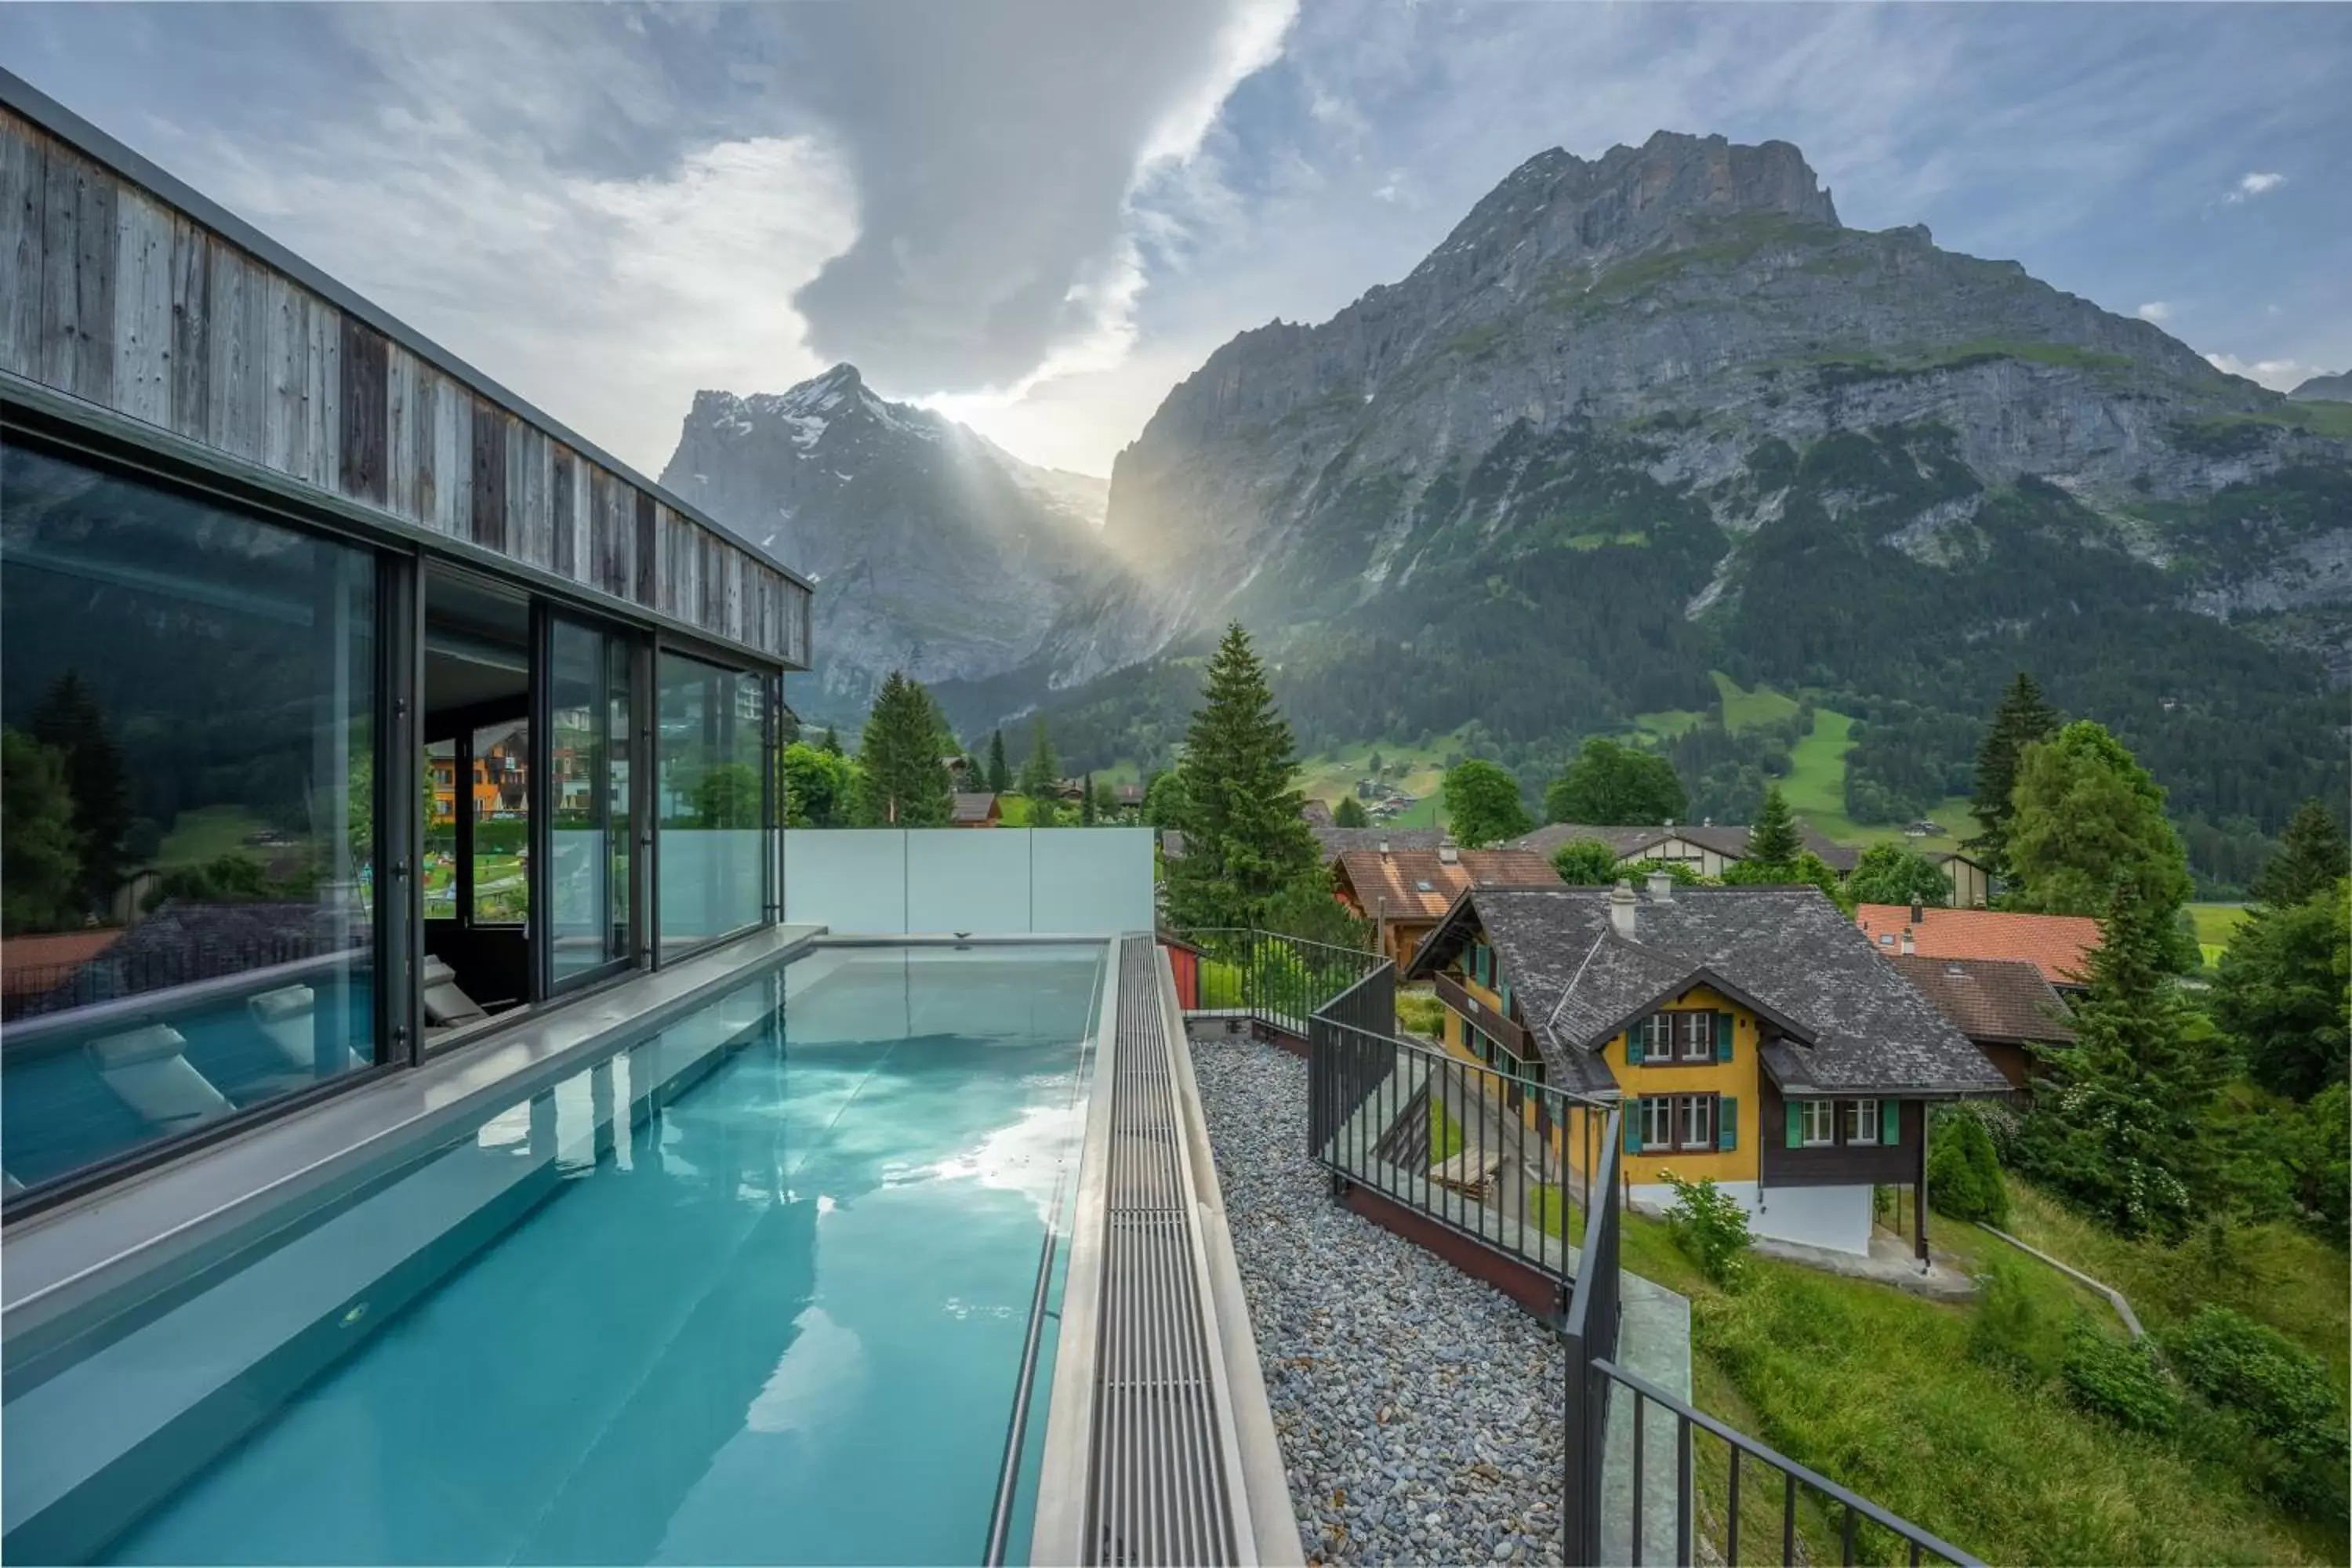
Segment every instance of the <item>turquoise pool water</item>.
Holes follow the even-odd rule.
[[[305,1245],[373,1278],[291,1335],[331,1349],[262,1358],[225,1395],[267,1415],[226,1449],[193,1464],[184,1436],[154,1445],[158,1464],[189,1472],[102,1547],[104,1560],[131,1563],[952,1563],[980,1559],[995,1500],[1044,1238],[1075,1186],[1087,1062],[1104,963],[1098,947],[825,950],[761,983],[771,989],[582,1072],[443,1147],[337,1217],[355,1240],[320,1226],[278,1251],[277,1268]],[[136,1336],[112,1344],[125,1398],[141,1398]],[[374,1254],[404,1225],[426,1238],[395,1267]],[[1029,1439],[1040,1436],[1054,1325],[1047,1322]],[[10,1447],[42,1437],[12,1389]],[[243,1282],[262,1301],[285,1300],[257,1263]],[[48,1409],[86,1408],[103,1384]],[[1011,1554],[1026,1557],[1024,1504]],[[93,1485],[88,1507],[121,1492]]]

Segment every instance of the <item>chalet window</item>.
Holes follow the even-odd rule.
[[[1675,1041],[1675,1059],[1684,1062],[1706,1062],[1716,1058],[1716,1015],[1713,1011],[1702,1010],[1668,1015],[1674,1020]]]
[[[1673,1060],[1673,1015],[1660,1013],[1652,1015],[1641,1021],[1640,1031],[1643,1062],[1663,1065]]]
[[[1642,1146],[1644,1150],[1665,1151],[1674,1147],[1674,1096],[1644,1097],[1641,1101]]]
[[[1844,1102],[1845,1115],[1845,1142],[1853,1145],[1876,1145],[1880,1140],[1880,1102],[1875,1099]]]
[[[1711,1095],[1685,1095],[1675,1097],[1676,1143],[1678,1148],[1688,1150],[1712,1149],[1715,1143],[1714,1130],[1715,1096]]]
[[[1835,1121],[1836,1102],[1830,1100],[1808,1100],[1800,1102],[1801,1143],[1805,1147],[1826,1146],[1835,1143]]]

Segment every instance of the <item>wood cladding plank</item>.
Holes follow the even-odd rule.
[[[173,215],[169,209],[133,189],[117,192],[113,242],[112,405],[126,416],[161,426],[169,426],[171,401],[171,267]]]
[[[551,527],[551,570],[562,578],[575,581],[578,558],[574,489],[576,475],[576,458],[569,450],[556,446],[551,450],[549,498],[549,512]]]
[[[86,160],[53,143],[47,149],[44,195],[40,361],[37,380],[93,403],[112,406],[116,187],[111,178]]]
[[[169,424],[173,430],[194,440],[205,440],[209,434],[213,344],[210,279],[214,242],[206,230],[184,216],[174,215],[170,263],[171,371]]]
[[[421,521],[416,502],[416,395],[415,357],[398,344],[387,344],[386,356],[385,424],[386,507],[396,515],[410,521]]]
[[[304,407],[310,466],[302,477],[324,491],[335,492],[341,489],[341,310],[320,298],[305,290],[308,332]]]
[[[309,329],[304,291],[283,276],[264,271],[258,278],[267,306],[267,335],[265,350],[268,391],[264,415],[261,461],[272,469],[292,476],[308,473],[307,425],[303,402],[307,372]]]
[[[270,379],[270,300],[267,275],[243,253],[215,239],[210,242],[208,298],[211,338],[206,427],[211,445],[251,461],[265,462],[268,421],[273,394]]]
[[[471,502],[467,537],[476,544],[496,552],[505,552],[507,529],[506,499],[507,442],[503,412],[478,397],[470,400]]]
[[[656,521],[656,502],[652,494],[631,487],[631,492],[635,499],[630,581],[627,596],[634,602],[648,605],[654,599],[656,578],[656,551],[658,542]]]
[[[5,267],[9,281],[0,312],[0,367],[32,379],[39,375],[43,289],[43,230],[48,162],[43,142],[31,126],[13,114],[0,114],[0,267]]]
[[[344,495],[384,505],[389,497],[390,396],[389,342],[383,334],[354,318],[339,312],[340,346],[339,438],[341,487]]]

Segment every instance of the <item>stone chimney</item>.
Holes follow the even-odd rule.
[[[1459,860],[1459,847],[1452,843],[1442,843],[1438,851],[1440,860],[1442,864],[1450,865],[1457,864]]]
[[[1910,928],[1906,927],[1901,931],[1899,942],[1899,952],[1906,956],[1916,955],[1916,950],[1914,935]]]
[[[1664,869],[1654,869],[1647,876],[1647,892],[1650,901],[1662,904],[1673,902],[1674,878]]]
[[[1390,852],[1390,842],[1382,839],[1378,846],[1378,852],[1385,858]]]
[[[1916,926],[1924,923],[1926,917],[1926,909],[1922,903],[1914,901],[1909,907],[1909,919],[1912,925]]]
[[[1630,879],[1620,879],[1611,891],[1609,910],[1611,924],[1616,935],[1632,940],[1636,931],[1637,901]]]

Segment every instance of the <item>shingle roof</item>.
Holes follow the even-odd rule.
[[[1668,901],[1639,900],[1633,938],[1618,936],[1609,922],[1610,889],[1477,888],[1467,892],[1415,955],[1409,973],[1433,973],[1475,925],[1483,927],[1556,1079],[1565,1086],[1614,1087],[1595,1049],[1628,1022],[1695,984],[1711,984],[1752,1007],[1787,1038],[1768,1039],[1762,1058],[1783,1090],[1802,1095],[1858,1091],[1934,1093],[1996,1092],[2008,1087],[1990,1062],[1813,888],[1680,888]]]
[[[952,796],[951,821],[960,823],[986,821],[997,797],[991,792],[957,792]]]
[[[1309,797],[1301,802],[1300,816],[1311,826],[1330,826],[1334,821],[1332,809],[1328,803],[1318,798]]]
[[[1439,848],[1402,849],[1392,847],[1385,854],[1377,849],[1350,849],[1339,856],[1339,871],[1363,911],[1385,913],[1388,918],[1440,918],[1466,888],[1482,884],[1558,886],[1560,879],[1542,857],[1507,848],[1460,849],[1449,862]]]
[[[1323,860],[1328,864],[1349,850],[1376,850],[1384,846],[1393,850],[1436,850],[1448,840],[1443,829],[1398,829],[1383,827],[1348,828],[1317,825],[1310,820],[1309,829],[1318,845]]]
[[[1958,1028],[1972,1040],[2014,1043],[2035,1041],[2068,1044],[2074,1037],[2058,994],[2034,964],[2021,961],[1949,959],[1896,953],[1888,960]]]
[[[1884,952],[1895,952],[1902,930],[1911,929],[1918,955],[1936,958],[2021,960],[2033,963],[2051,984],[2078,985],[2101,939],[2097,921],[2087,917],[2049,915],[1929,906],[1922,908],[1922,919],[1914,923],[1909,907],[1865,904],[1856,909],[1855,922]]]
[[[1548,857],[1570,841],[1594,838],[1609,844],[1620,860],[1638,859],[1668,838],[1678,838],[1733,860],[1745,858],[1751,827],[1738,825],[1612,826],[1554,823],[1511,841],[1512,847],[1526,848]],[[1850,872],[1858,862],[1858,850],[1835,842],[1801,823],[1798,826],[1802,846],[1815,853],[1836,872]]]

